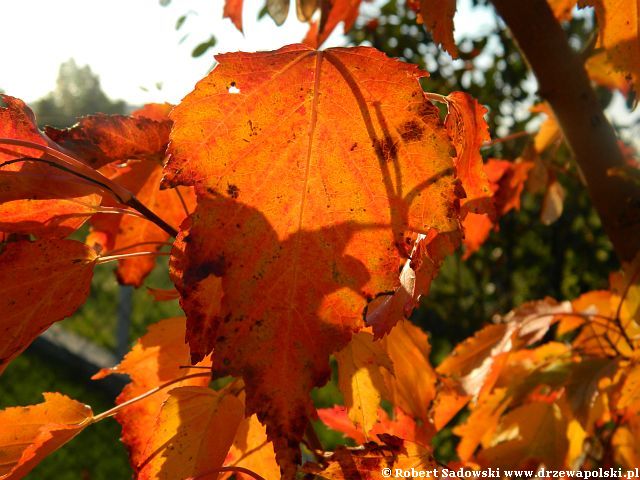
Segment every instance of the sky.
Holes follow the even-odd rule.
[[[271,50],[302,40],[308,26],[297,21],[293,7],[284,27],[277,27],[268,16],[257,22],[257,13],[264,4],[264,0],[245,0],[244,17],[245,35],[236,30],[228,19],[222,19],[223,0],[174,0],[165,8],[156,0],[0,0],[0,60],[0,89],[29,103],[54,90],[60,64],[73,57],[79,66],[88,64],[100,78],[103,90],[111,99],[122,99],[132,104],[167,101],[176,103],[194,88],[195,83],[207,73],[213,64],[213,53],[237,51]],[[468,0],[461,2],[456,19],[456,33],[458,37],[471,31],[479,34],[491,28],[494,20],[487,9],[471,13]],[[191,52],[196,45],[207,40],[213,32],[218,41],[217,46],[198,58],[192,58]],[[338,30],[323,47],[343,45],[345,40]],[[187,19],[180,31],[175,29],[176,19],[187,13]],[[189,36],[181,42],[187,32]]]
[[[100,77],[103,90],[112,98],[120,98],[132,103],[143,103],[153,101],[167,101],[176,102],[192,89],[196,81],[207,73],[212,64],[212,49],[197,59],[190,57],[193,48],[214,33],[219,40],[215,51],[255,50],[257,45],[269,50],[293,42],[304,35],[305,27],[297,22],[288,22],[287,29],[276,29],[272,21],[256,23],[255,16],[246,15],[246,37],[235,29],[229,20],[222,20],[222,0],[175,0],[167,7],[162,7],[157,0],[0,0],[0,16],[3,20],[0,30],[0,57],[2,61],[0,72],[0,87],[7,93],[29,102],[41,97],[53,89],[60,64],[73,57],[78,65],[88,64]],[[183,14],[189,14],[180,31],[175,30],[176,20]],[[259,0],[248,0],[246,7],[255,9]],[[157,83],[162,83],[162,91],[156,88]],[[188,37],[180,43],[186,32]]]
[[[308,26],[297,21],[294,8],[290,9],[289,17],[283,27],[279,27],[267,16],[258,22],[257,13],[264,5],[265,0],[244,0],[244,35],[235,29],[230,20],[222,18],[223,0],[173,0],[164,8],[155,0],[0,0],[0,90],[31,103],[54,90],[60,64],[73,57],[79,66],[88,65],[100,78],[103,91],[113,100],[121,99],[132,105],[154,102],[177,103],[193,89],[196,82],[205,76],[214,64],[213,55],[221,52],[270,50],[301,41],[307,30]],[[463,37],[479,38],[491,31],[496,21],[489,7],[471,8],[471,0],[458,0],[455,21],[456,42]],[[631,114],[626,110],[622,96],[618,94],[606,113],[618,123],[629,124],[640,121],[640,108]],[[197,59],[190,55],[196,45],[209,39],[211,33],[218,39],[217,45]],[[322,47],[345,45],[345,40],[340,26]],[[640,150],[640,122],[637,127],[627,131],[625,138]],[[373,16],[380,0],[362,4],[361,11]],[[516,114],[526,115],[530,101],[516,106]],[[186,14],[187,18],[180,30],[175,29],[177,18]],[[534,79],[528,84],[531,93],[536,91]],[[528,127],[535,128],[535,121]]]

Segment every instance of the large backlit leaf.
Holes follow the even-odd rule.
[[[0,284],[3,290],[0,299],[0,374],[9,362],[24,350],[35,338],[52,324],[72,314],[87,299],[96,258],[95,252],[83,243],[71,240],[55,239],[44,239],[33,242],[23,241],[7,243],[0,254]]]
[[[170,381],[179,380],[172,387],[189,386],[206,386],[209,382],[208,375],[179,381],[183,377],[196,371],[183,368],[189,365],[189,348],[184,344],[185,326],[184,316],[163,320],[149,327],[148,333],[142,336],[118,366],[98,372],[94,378],[98,379],[113,373],[127,374],[131,381],[117,398],[117,403],[121,404]],[[151,435],[154,430],[163,402],[169,397],[165,390],[132,404],[119,412],[116,418],[122,426],[122,440],[129,449],[131,465],[137,472],[146,458],[145,451]],[[203,366],[211,365],[208,360],[198,365]]]
[[[404,237],[415,232],[450,232],[458,230],[455,182],[449,142],[435,107],[425,100],[417,78],[423,74],[370,48],[332,49],[320,52],[298,45],[274,52],[218,55],[219,64],[172,113],[174,126],[165,176],[168,185],[195,185],[199,206],[181,232],[172,254],[172,275],[191,325],[207,325],[206,332],[191,331],[191,337],[206,334],[217,352],[213,367],[217,373],[245,377],[248,410],[263,420],[287,475],[300,456],[293,447],[300,439],[313,409],[308,397],[310,389],[325,382],[329,374],[328,355],[345,346],[353,332],[359,329],[366,300],[398,286],[398,267],[408,254]],[[221,277],[223,294],[221,309],[209,307],[202,292],[208,278]],[[342,122],[351,134],[344,136],[336,126]],[[194,350],[194,360],[209,352]]]
[[[432,281],[436,276],[445,257],[451,254],[460,243],[461,231],[456,231],[442,234],[432,231],[426,235],[420,234],[415,241],[410,257],[403,266],[399,277],[400,285],[395,292],[378,296],[367,305],[366,321],[367,325],[371,326],[376,339],[383,337],[402,319],[409,318],[413,310],[417,305],[421,296],[428,294]],[[410,244],[411,237],[407,237],[406,241]]]

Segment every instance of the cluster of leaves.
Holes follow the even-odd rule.
[[[446,256],[462,245],[466,258],[479,248],[504,214],[519,209],[523,186],[545,192],[541,220],[551,224],[562,212],[563,191],[544,155],[561,138],[560,129],[547,105],[537,107],[549,117],[519,160],[482,159],[480,148],[490,141],[484,107],[466,93],[426,94],[419,83],[425,73],[369,47],[318,49],[296,44],[273,52],[220,54],[216,68],[178,105],[149,105],[129,116],[89,115],[72,128],[39,130],[28,106],[6,95],[0,113],[0,278],[5,294],[0,302],[0,371],[50,325],[72,314],[86,299],[95,266],[117,260],[117,277],[122,284],[141,286],[159,255],[170,254],[169,274],[176,290],[150,290],[158,301],[179,297],[185,316],[155,323],[118,366],[95,375],[126,374],[131,380],[112,409],[99,414],[62,394],[46,393],[43,404],[0,411],[0,478],[22,478],[38,461],[95,422],[115,415],[137,479],[215,477],[292,478],[301,473],[329,478],[376,478],[383,466],[406,469],[538,466],[576,468],[618,464],[631,467],[640,460],[635,438],[640,437],[637,351],[640,346],[640,294],[638,261],[612,277],[610,290],[588,293],[569,303],[547,299],[521,306],[459,345],[436,369],[430,364],[428,336],[406,319],[429,288]],[[359,2],[298,2],[298,13],[312,24],[306,42],[317,47],[341,20],[348,29],[357,15]],[[451,25],[456,2],[421,2],[419,16],[449,53],[456,54]],[[598,16],[609,15],[601,34],[606,61],[637,79],[636,65],[609,43],[607,30],[620,18],[597,3]],[[333,354],[344,404],[316,411],[310,393],[329,380]],[[433,437],[455,423],[458,460],[443,465],[433,457]],[[359,445],[325,452],[311,426],[318,418]],[[224,13],[241,29],[241,2],[228,1]],[[84,242],[66,238],[89,220],[92,229]],[[276,22],[286,16],[285,2],[266,2]],[[463,422],[458,415],[465,407],[470,414]],[[302,465],[302,446],[311,458]]]

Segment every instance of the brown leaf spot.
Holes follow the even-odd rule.
[[[220,255],[214,260],[210,260],[197,264],[190,268],[185,273],[185,277],[186,283],[191,284],[199,282],[203,280],[212,274],[218,277],[222,277],[225,273],[227,268],[224,255]]]
[[[239,195],[239,188],[234,184],[228,184],[227,190],[227,194],[232,198],[237,199]]]
[[[403,124],[399,131],[401,137],[404,142],[409,142],[418,141],[422,139],[424,135],[425,127],[415,120],[410,120]]]

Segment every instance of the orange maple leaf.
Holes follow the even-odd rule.
[[[182,367],[189,365],[189,350],[183,339],[186,331],[184,316],[163,320],[149,327],[148,332],[140,338],[118,366],[99,371],[93,378],[100,379],[113,373],[128,374],[132,382],[126,386],[118,397],[116,403],[120,405],[168,382],[175,381],[174,387],[193,386],[207,386],[210,379],[204,375],[196,378],[180,379],[194,372]],[[130,405],[117,413],[116,418],[122,426],[122,441],[129,447],[130,461],[135,471],[139,471],[147,459],[146,449],[152,435],[164,401],[169,397],[167,391],[162,391]],[[198,366],[207,366],[211,364],[208,359]]]
[[[454,28],[453,19],[456,9],[456,0],[420,0],[420,15],[425,26],[432,34],[434,42],[441,45],[453,58],[458,57],[458,51],[455,43],[453,34]]]
[[[34,242],[26,241],[11,242],[5,245],[0,254],[0,282],[3,292],[0,302],[0,374],[9,362],[21,353],[35,338],[52,324],[72,314],[87,298],[97,256],[95,252],[83,243],[72,240],[58,239],[42,239]]]
[[[369,48],[335,49],[320,52],[298,45],[267,53],[219,55],[219,64],[171,114],[174,124],[165,176],[167,185],[195,185],[198,207],[183,228],[172,253],[171,272],[188,318],[193,360],[209,352],[195,348],[198,344],[215,346],[214,371],[243,377],[246,383],[248,412],[257,412],[275,446],[280,465],[290,474],[299,457],[296,446],[313,411],[308,392],[329,377],[328,355],[346,345],[352,333],[360,328],[362,312],[368,298],[398,286],[397,268],[406,256],[405,232],[452,232],[458,230],[456,203],[458,199],[449,142],[436,108],[425,100],[417,79],[425,74]],[[219,287],[204,284],[217,276],[222,280],[223,295],[220,309],[208,307],[202,289]],[[347,122],[350,135],[345,137],[335,122]],[[193,331],[193,326],[207,326],[204,332]],[[205,333],[209,343],[194,340]],[[380,72],[385,71],[385,81],[380,83]]]
[[[0,411],[0,474],[0,480],[16,480],[24,477],[41,461],[48,455],[69,441],[90,424],[93,416],[89,407],[58,393],[44,393],[45,402],[27,407],[13,407]]]

